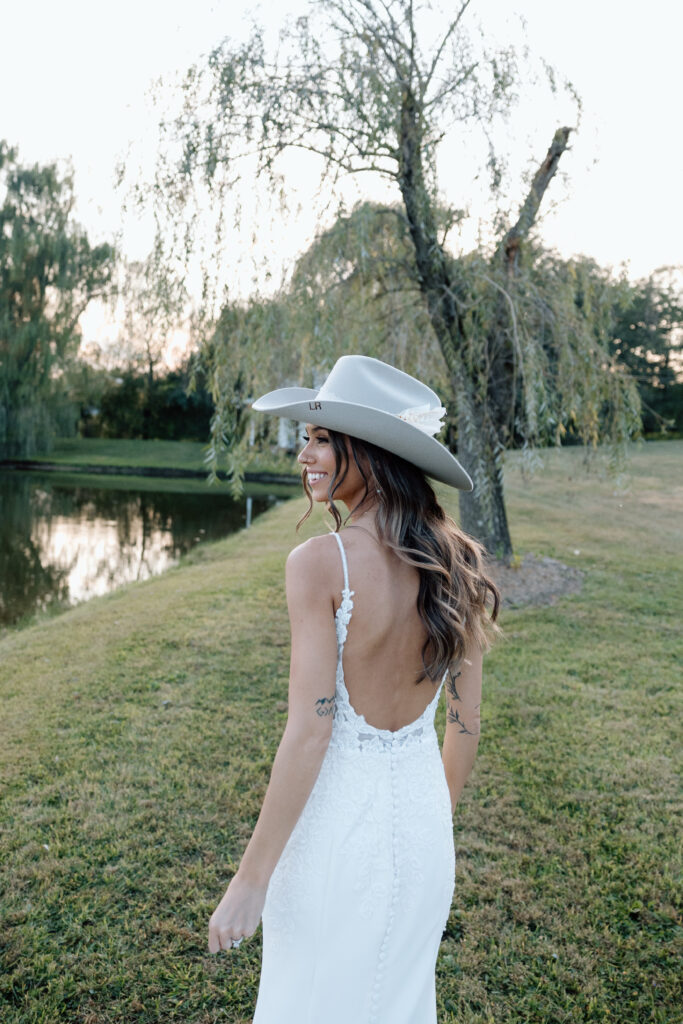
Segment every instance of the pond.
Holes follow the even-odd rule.
[[[112,590],[125,583],[144,579],[164,571],[198,543],[220,539],[235,531],[288,493],[259,494],[234,502],[224,488],[212,488],[202,481],[126,480],[16,471],[0,471],[0,627],[9,626],[38,612],[57,607],[67,607]]]

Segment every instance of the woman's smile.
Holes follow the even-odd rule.
[[[337,457],[328,430],[313,424],[306,424],[307,433],[302,436],[306,444],[298,456],[299,463],[305,469],[306,479],[314,502],[329,502],[329,487],[334,487],[334,501],[340,501],[355,509],[367,494],[364,477],[351,455],[351,450],[347,442],[346,465],[337,465]]]
[[[324,483],[326,489],[335,472],[335,457],[327,431],[312,424],[307,424],[307,432],[304,436],[305,446],[298,456],[298,461],[304,466],[309,487],[313,490]],[[322,494],[327,492],[321,490],[315,500],[323,500]]]

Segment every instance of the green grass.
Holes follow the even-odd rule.
[[[186,441],[107,439],[91,438],[69,438],[57,440],[52,450],[47,454],[33,456],[31,461],[68,466],[128,467],[132,469],[167,468],[206,472],[207,468],[205,461],[207,446],[204,442]],[[255,456],[249,463],[247,469],[252,472],[273,472],[299,475],[294,457],[282,454],[278,456]]]
[[[149,476],[117,474],[111,475],[82,472],[59,471],[47,473],[42,469],[22,471],[31,477],[49,481],[55,485],[84,488],[89,487],[105,490],[126,490],[152,492],[205,494],[209,500],[216,495],[230,496],[230,483],[222,479],[210,484],[207,478]],[[266,482],[246,481],[244,485],[244,495],[254,497],[272,495],[282,498],[288,498],[301,492],[300,484],[295,481],[291,484],[275,484]]]
[[[35,456],[43,461],[59,464],[77,466],[83,465],[128,466],[136,468],[165,467],[197,471],[205,469],[206,445],[201,442],[185,441],[107,439],[92,438],[71,438],[56,440],[53,450],[44,456]]]
[[[180,567],[0,640],[0,694],[4,713],[0,765],[4,786],[2,852],[5,880],[0,1018],[4,1024],[163,1022],[246,1024],[251,1018],[260,968],[258,935],[232,955],[213,959],[205,951],[207,919],[236,865],[254,823],[285,716],[288,634],[282,574],[302,500],[266,512],[249,531],[194,551]],[[507,637],[486,658],[480,755],[456,816],[457,881],[453,907],[438,963],[437,986],[440,1024],[549,1024],[553,1022],[679,1023],[681,994],[676,946],[681,937],[678,895],[680,808],[675,758],[679,748],[682,591],[680,586],[683,441],[634,448],[630,478],[621,484],[583,473],[577,449],[550,455],[544,475],[526,483],[513,457],[505,480],[516,551],[551,555],[586,570],[583,592],[547,608],[506,610],[501,618]],[[323,528],[319,516],[303,535]]]

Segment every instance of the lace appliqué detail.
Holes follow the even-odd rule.
[[[351,619],[353,608],[353,597],[355,592],[345,587],[342,591],[342,601],[335,615],[335,624],[337,640],[338,655],[338,659],[341,660],[341,650],[346,641],[348,630],[348,626]]]
[[[370,725],[362,714],[356,711],[351,704],[341,668],[338,666],[337,677],[335,717],[331,745],[335,747],[359,750],[364,752],[387,753],[415,745],[436,743],[436,734],[434,730],[434,716],[441,690],[439,686],[432,700],[419,718],[396,731],[380,728]]]

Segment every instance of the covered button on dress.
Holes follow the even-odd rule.
[[[337,639],[336,706],[330,742],[316,783],[271,877],[263,914],[263,960],[254,1024],[436,1024],[435,965],[454,890],[455,860],[450,799],[434,725],[435,712],[443,681],[420,718],[396,731],[374,728],[352,708],[344,679],[342,656],[353,608],[345,549],[337,533],[344,573],[342,601],[335,618]]]

